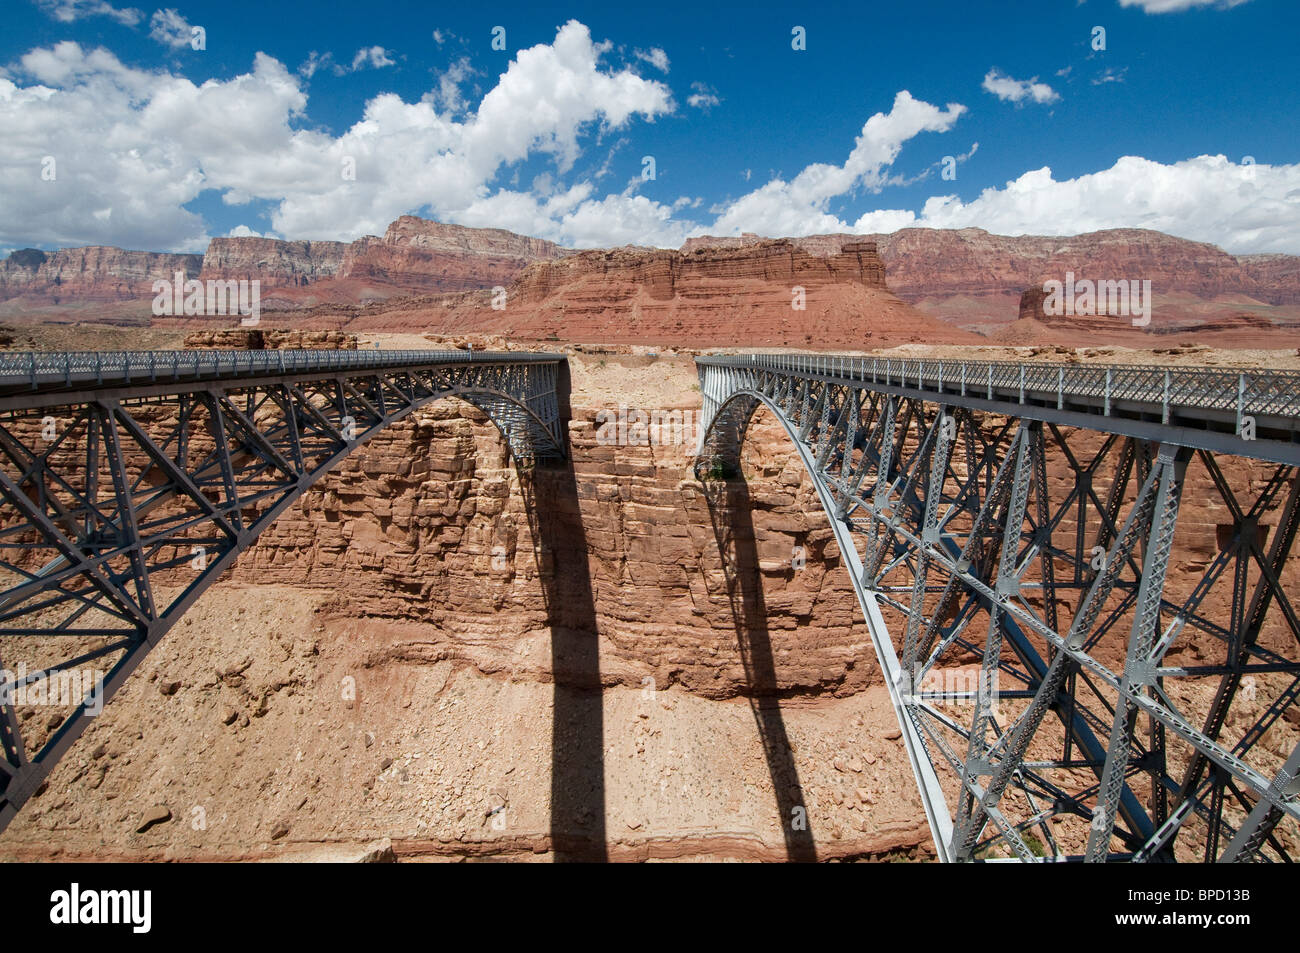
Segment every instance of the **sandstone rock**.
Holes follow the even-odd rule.
[[[136,833],[143,833],[155,826],[171,820],[172,816],[169,808],[165,805],[157,805],[145,811],[139,824],[136,828]]]
[[[853,346],[929,340],[973,343],[979,339],[925,315],[895,298],[885,286],[884,268],[870,242],[849,243],[834,256],[817,258],[784,239],[736,249],[700,248],[690,253],[633,247],[581,252],[530,265],[508,289],[508,308],[495,310],[486,292],[467,293],[458,299],[397,301],[366,320],[366,326],[437,325],[444,328],[483,333],[501,333],[541,341],[638,341],[644,345],[689,342],[705,345],[733,345],[742,326],[746,345]]]
[[[315,350],[357,350],[357,335],[334,330],[234,328],[195,331],[187,335],[183,344],[184,349],[228,349],[235,350],[292,349]]]
[[[568,252],[551,242],[516,234],[500,229],[479,229],[439,223],[412,216],[402,216],[390,225],[382,239],[368,236],[350,244],[344,253],[339,271],[340,277],[354,284],[364,282],[409,292],[448,292],[508,285],[529,262],[558,258]]]
[[[437,645],[402,650],[412,659],[460,658],[487,671],[512,671],[522,678],[551,678],[550,653],[517,656],[517,633],[536,631],[547,613],[538,573],[555,579],[557,624],[601,631],[601,677],[638,688],[650,676],[661,689],[676,686],[716,699],[757,691],[813,690],[848,696],[880,680],[876,668],[854,662],[866,637],[847,574],[812,565],[780,581],[781,592],[771,594],[770,645],[781,660],[769,682],[754,686],[736,640],[736,623],[718,571],[721,559],[707,504],[693,480],[682,490],[687,458],[664,447],[600,447],[591,428],[571,431],[577,472],[576,505],[559,475],[539,468],[530,478],[537,512],[562,513],[564,530],[538,568],[538,546],[515,472],[494,427],[475,412],[442,401],[387,429],[263,532],[232,572],[237,583],[305,585],[339,591],[337,613],[434,624],[439,632]],[[779,503],[763,499],[746,511],[757,532],[771,535],[773,548],[788,555],[795,540],[787,526],[806,532],[811,513],[821,513],[807,481],[790,486]],[[786,438],[774,424],[756,421],[746,440],[755,461],[769,458]],[[606,465],[591,462],[599,449],[647,474],[618,479]],[[493,548],[502,544],[506,567],[492,568]],[[591,421],[596,411],[578,407],[574,416]],[[797,605],[806,616],[787,615],[785,605]],[[580,516],[583,535],[570,532]]]
[[[366,845],[355,859],[355,863],[396,863],[396,857],[390,838],[384,838]]]
[[[1093,340],[1130,332],[1132,317],[1127,315],[1090,314],[1084,315],[1048,314],[1044,306],[1048,295],[1039,283],[1025,289],[1021,294],[1017,322],[1012,333],[999,335],[999,339],[1024,343],[1039,339],[1044,331],[1050,336],[1071,339],[1087,338]],[[1201,316],[1188,320],[1180,320],[1176,317],[1165,317],[1158,321],[1154,317],[1146,333],[1160,335],[1231,333],[1240,341],[1256,337],[1264,341],[1277,334],[1277,326],[1266,317],[1240,310],[1228,310],[1213,318]],[[1210,349],[1203,345],[1190,344],[1175,348],[1155,349],[1156,353],[1190,354]]]
[[[823,234],[792,239],[796,245],[814,255],[828,257],[855,243],[874,242],[887,273],[891,290],[908,302],[939,295],[1018,295],[1029,283],[1053,276],[1063,280],[1067,270],[1081,277],[1150,279],[1157,288],[1174,288],[1203,297],[1234,293],[1248,294],[1270,304],[1300,304],[1300,257],[1289,255],[1246,255],[1234,257],[1215,246],[1145,229],[1117,228],[1071,236],[1003,236],[977,228],[950,229],[906,228],[887,234]],[[692,237],[681,248],[686,253],[705,247],[742,247],[763,241],[756,235],[739,238]]]

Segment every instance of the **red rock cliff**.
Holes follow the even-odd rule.
[[[834,256],[846,243],[875,242],[889,277],[889,287],[909,302],[942,295],[1019,295],[1024,286],[1050,278],[1063,280],[1068,270],[1080,277],[1116,279],[1129,278],[1149,279],[1160,294],[1175,291],[1206,297],[1227,294],[1247,294],[1269,304],[1300,304],[1300,257],[1288,255],[1232,256],[1215,246],[1144,229],[1113,229],[1072,236],[1002,236],[978,228],[950,229],[908,228],[889,234],[827,234],[791,239],[797,246],[816,256]],[[763,241],[755,235],[736,238],[697,238],[686,241],[683,252],[706,246],[742,247]]]
[[[479,229],[439,223],[404,215],[391,224],[382,239],[370,235],[347,246],[338,276],[354,285],[373,284],[409,293],[437,293],[487,288],[510,283],[529,263],[562,257],[567,252],[552,242],[520,235],[499,229]]]
[[[323,241],[286,241],[255,237],[228,237],[212,239],[203,260],[202,279],[256,279],[277,287],[301,286],[320,279],[335,276],[339,271],[347,245],[343,242]]]
[[[26,302],[42,305],[72,303],[112,302],[152,298],[152,282],[157,279],[173,280],[178,270],[189,279],[198,275],[202,260],[198,255],[129,251],[109,246],[86,246],[47,253],[34,249],[18,250],[0,263],[0,300],[21,298]]]

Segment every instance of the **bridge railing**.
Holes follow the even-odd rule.
[[[1300,416],[1300,372],[1275,370],[1241,371],[1231,369],[1166,367],[1155,365],[1090,365],[1044,362],[906,360],[809,355],[748,354],[700,356],[698,364],[727,367],[763,367],[787,373],[851,380],[950,394],[1020,402],[1052,400],[1061,408],[1067,398],[1097,400],[1106,416],[1116,402],[1135,402],[1161,408],[1163,422],[1168,423],[1173,409],[1219,410],[1241,416],[1252,414],[1286,417]]]
[[[0,355],[0,387],[68,385],[93,381],[97,384],[127,383],[145,378],[150,380],[317,372],[393,368],[439,364],[552,362],[565,359],[563,354],[524,352],[499,352],[450,350],[219,350],[187,350],[38,352],[14,352]]]

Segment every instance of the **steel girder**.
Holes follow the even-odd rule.
[[[1249,391],[1244,387],[1199,405],[1211,419],[1201,429],[1189,407],[1159,392],[1129,395],[1125,416],[1097,412],[1061,419],[1075,397],[1061,374],[1059,399],[1038,400],[1032,388],[944,390],[944,370],[886,384],[866,360],[797,356],[748,356],[698,359],[706,422],[696,472],[703,480],[739,474],[741,445],[757,409],[765,406],[794,442],[846,562],[882,668],[940,859],[1226,860],[1291,861],[1297,852],[1300,811],[1294,731],[1300,687],[1300,622],[1286,590],[1296,570],[1288,561],[1300,519],[1300,483],[1282,417],[1291,394],[1250,405],[1273,429],[1264,443],[1223,434],[1213,415]],[[1044,376],[1040,364],[998,374],[1012,383]],[[1128,380],[1130,369],[1091,367],[1088,376]],[[1218,448],[1235,439],[1238,460]]]
[[[455,396],[483,410],[502,432],[518,465],[565,455],[557,391],[562,355],[444,352],[289,352],[144,352],[98,355],[16,355],[0,361],[0,692],[0,831],[9,823],[96,714],[175,622],[266,528],[329,470],[379,431],[434,400]]]

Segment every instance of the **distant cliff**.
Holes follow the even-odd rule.
[[[777,240],[753,236],[690,239],[680,251],[628,247],[577,252],[548,241],[497,229],[468,228],[403,215],[379,235],[346,242],[235,238],[214,238],[204,256],[135,252],[100,246],[47,253],[27,248],[0,262],[0,312],[13,316],[84,312],[88,305],[117,301],[137,319],[147,319],[152,280],[182,271],[187,278],[259,279],[264,311],[370,306],[391,300],[394,319],[405,328],[420,308],[434,308],[421,320],[434,321],[455,311],[456,330],[532,330],[564,336],[570,326],[585,335],[642,333],[661,338],[724,340],[743,328],[765,339],[803,345],[822,341],[824,326],[850,322],[836,336],[851,337],[852,318],[864,304],[839,303],[845,314],[790,308],[793,286],[817,289],[819,306],[827,309],[836,295],[892,292],[894,305],[909,304],[907,322],[936,318],[946,325],[990,336],[1017,320],[1023,290],[1051,279],[1150,280],[1154,296],[1152,334],[1178,329],[1300,328],[1300,257],[1278,254],[1233,256],[1214,246],[1142,229],[1117,229],[1063,237],[993,235],[979,228],[952,230],[913,228],[877,235],[828,234]],[[499,287],[509,288],[511,314],[479,315],[447,297]],[[907,328],[879,315],[863,329],[901,333]],[[111,307],[95,311],[112,319]]]
[[[348,245],[338,273],[339,282],[356,290],[358,300],[364,290],[385,289],[407,293],[434,293],[472,290],[510,284],[530,263],[559,258],[568,252],[554,243],[497,229],[479,229],[439,223],[404,215],[389,226],[383,238],[368,236]]]
[[[109,246],[88,246],[45,253],[35,249],[19,249],[0,262],[0,300],[20,299],[35,306],[50,306],[152,299],[152,281],[163,278],[172,280],[178,270],[188,278],[196,277],[201,270],[202,256],[198,255],[129,251]]]
[[[353,242],[286,240],[258,237],[225,237],[212,239],[204,256],[128,251],[102,245],[47,252],[22,248],[0,262],[0,302],[12,300],[44,311],[97,303],[147,303],[152,297],[152,281],[184,272],[186,279],[260,280],[263,299],[274,307],[308,307],[323,300],[354,303],[402,294],[420,294],[474,290],[509,284],[532,262],[557,259],[570,252],[555,243],[502,230],[470,228],[403,216],[391,224],[382,238],[370,235]]]
[[[891,290],[906,300],[917,301],[928,297],[962,295],[1019,295],[1025,286],[1051,278],[1063,279],[1068,270],[1087,277],[1150,279],[1158,293],[1175,291],[1205,297],[1227,294],[1245,294],[1270,304],[1300,304],[1300,257],[1288,255],[1233,256],[1214,246],[1144,229],[1114,229],[1064,237],[995,235],[976,227],[958,230],[907,228],[888,234],[826,234],[791,239],[799,247],[817,256],[834,255],[845,243],[876,242]],[[739,247],[763,241],[757,236],[749,235],[739,238],[697,238],[686,241],[682,251],[711,246]]]
[[[339,271],[348,244],[334,241],[286,241],[257,237],[212,238],[202,262],[202,279],[256,279],[277,287],[303,286],[324,278],[334,277]]]
[[[1016,320],[1022,291],[1049,279],[1064,280],[1068,271],[1080,278],[1115,280],[1150,279],[1159,314],[1182,325],[1232,326],[1243,312],[1258,311],[1283,324],[1300,321],[1300,257],[1289,255],[1230,255],[1217,247],[1143,229],[1115,229],[1064,237],[995,235],[976,227],[956,230],[908,228],[889,234],[826,234],[791,239],[799,247],[816,256],[834,255],[845,244],[870,240],[876,243],[892,292],[921,309],[956,324],[988,330],[991,326]],[[708,247],[741,247],[762,241],[758,236],[688,239],[682,251]]]

